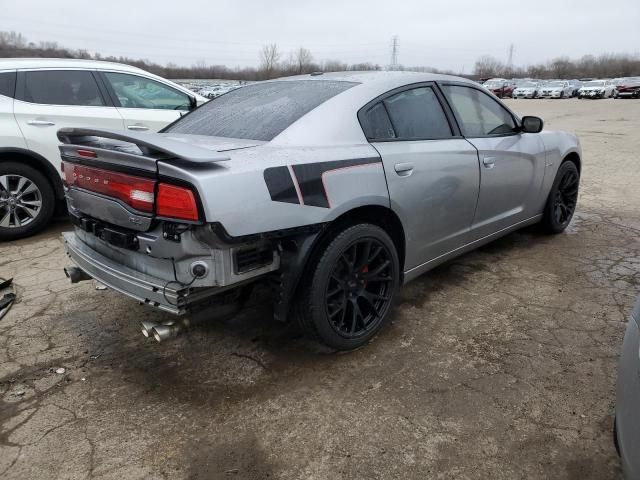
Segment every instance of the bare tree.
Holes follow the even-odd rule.
[[[280,59],[281,55],[277,46],[274,42],[263,46],[260,52],[260,61],[261,69],[266,75],[268,77],[272,74],[276,67]]]
[[[494,77],[502,75],[505,70],[504,64],[495,58],[489,55],[485,55],[480,58],[475,62],[474,71],[475,75],[481,78]]]
[[[295,66],[298,74],[306,73],[310,72],[313,65],[313,57],[311,51],[305,48],[301,47],[294,53]]]

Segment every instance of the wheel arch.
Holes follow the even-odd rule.
[[[582,168],[580,155],[576,152],[571,152],[566,155],[565,156],[562,161],[561,164],[569,161],[573,162],[576,166],[578,170],[578,171],[581,175],[581,166]]]
[[[28,165],[44,174],[51,181],[56,199],[60,200],[64,198],[64,193],[62,181],[60,176],[52,164],[42,156],[30,150],[10,147],[8,148],[0,148],[0,163],[10,161],[20,161]]]
[[[370,223],[383,229],[392,239],[396,248],[400,262],[401,272],[404,270],[404,266],[406,249],[406,239],[404,229],[399,218],[393,210],[387,207],[378,205],[367,205],[354,208],[342,214],[331,222],[328,226],[326,236],[331,237],[330,232],[344,229],[348,226],[358,223]]]
[[[276,319],[283,320],[289,317],[291,307],[301,292],[305,278],[313,264],[323,252],[323,248],[335,237],[336,233],[352,225],[360,223],[370,223],[383,229],[391,238],[396,248],[400,264],[400,281],[402,285],[406,248],[406,239],[404,229],[398,216],[390,208],[378,205],[364,205],[348,210],[329,223],[325,224],[321,230],[317,232],[284,240],[281,261],[281,272],[272,276],[273,284],[278,291],[274,298],[274,313]]]

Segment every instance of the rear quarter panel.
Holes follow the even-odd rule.
[[[285,229],[328,222],[354,208],[365,205],[389,206],[389,198],[385,176],[380,157],[375,149],[368,144],[345,146],[307,147],[276,147],[268,145],[226,152],[231,157],[230,161],[213,164],[198,169],[184,167],[178,163],[159,163],[159,174],[182,179],[195,186],[201,199],[205,216],[207,222],[220,222],[230,236],[239,236]]]

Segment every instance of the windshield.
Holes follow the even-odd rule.
[[[603,81],[589,81],[584,84],[584,86],[589,87],[600,86],[604,86],[605,82]]]
[[[535,88],[536,86],[536,84],[532,82],[525,82],[518,87],[521,88]]]
[[[354,82],[319,80],[299,80],[297,81],[281,81],[258,83],[234,90],[208,102],[168,127],[165,132],[270,141],[297,120],[326,101],[358,84]]]
[[[485,86],[490,88],[501,87],[503,86],[505,82],[501,81],[493,80],[492,80],[485,82]]]
[[[549,87],[564,87],[564,82],[560,82],[556,81],[557,82],[551,82],[545,86]]]

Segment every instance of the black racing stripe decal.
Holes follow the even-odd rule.
[[[329,201],[322,180],[322,175],[329,171],[343,168],[359,166],[377,163],[381,163],[380,158],[376,157],[345,160],[293,165],[292,168],[297,179],[304,203],[306,205],[328,208],[330,207]]]
[[[263,175],[272,200],[274,201],[298,204],[300,203],[298,197],[288,166],[280,166],[278,167],[272,167],[265,169]]]

